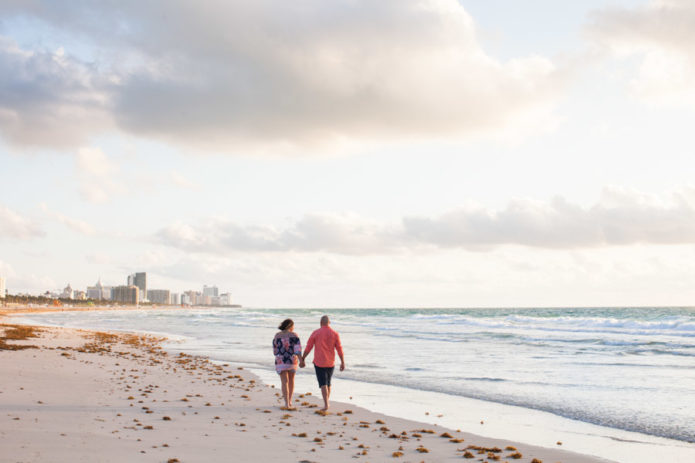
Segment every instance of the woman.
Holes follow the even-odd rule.
[[[275,336],[273,340],[273,346],[275,358],[275,364],[276,370],[281,378],[282,388],[282,392],[285,403],[285,408],[290,410],[294,409],[292,405],[292,399],[294,388],[294,383],[295,373],[301,358],[302,351],[300,339],[293,331],[294,323],[292,319],[286,319],[278,327],[279,331]]]

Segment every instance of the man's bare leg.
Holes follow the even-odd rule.
[[[328,410],[329,406],[330,391],[330,387],[328,386],[321,386],[322,397],[323,397],[324,402],[324,406],[323,410],[326,411]]]

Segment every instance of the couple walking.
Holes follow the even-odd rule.
[[[341,361],[340,371],[346,369],[339,334],[329,326],[330,322],[328,315],[323,315],[320,320],[321,327],[313,332],[309,338],[306,348],[302,355],[300,338],[294,332],[294,322],[290,319],[284,320],[277,329],[281,330],[273,338],[273,345],[276,370],[281,378],[283,398],[287,409],[293,409],[292,400],[294,388],[294,381],[295,373],[298,367],[304,368],[306,356],[315,348],[313,361],[317,379],[321,390],[324,403],[323,411],[328,410],[331,390],[331,380],[335,364],[335,354],[336,350]]]

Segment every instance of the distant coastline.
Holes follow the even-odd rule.
[[[55,312],[78,311],[111,311],[134,310],[187,310],[191,309],[204,310],[210,310],[224,308],[243,308],[243,306],[238,304],[225,306],[182,306],[150,304],[134,305],[92,305],[82,304],[55,306],[44,304],[30,304],[8,303],[4,305],[0,305],[0,316],[25,313],[42,313]]]

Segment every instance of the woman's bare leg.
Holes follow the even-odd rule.
[[[289,407],[289,400],[288,379],[288,371],[283,371],[281,372],[280,373],[281,381],[281,385],[283,398],[285,402],[285,407]]]
[[[295,376],[295,370],[288,370],[287,372],[286,370],[287,375],[288,393],[288,398],[286,401],[288,404],[288,408],[292,408],[292,403],[294,390]]]

